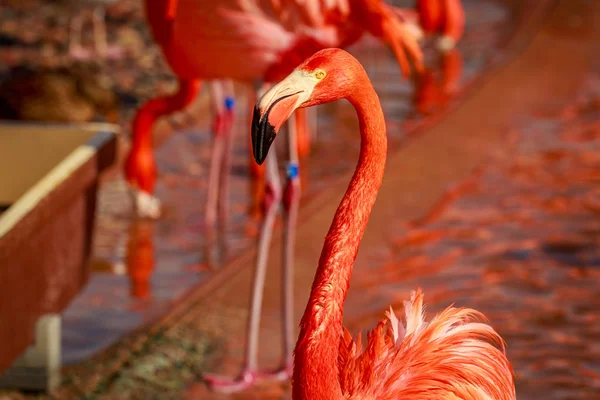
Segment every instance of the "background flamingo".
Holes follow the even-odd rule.
[[[298,108],[312,106],[344,98],[350,101],[357,111],[361,132],[361,149],[357,169],[337,210],[324,244],[307,306],[300,324],[301,331],[296,345],[293,375],[293,399],[420,399],[516,399],[512,370],[504,352],[493,345],[503,346],[502,338],[488,325],[479,321],[484,319],[483,314],[471,309],[448,307],[428,323],[424,322],[423,297],[420,289],[412,294],[410,302],[405,303],[405,323],[401,323],[391,308],[385,319],[368,335],[367,347],[363,349],[360,339],[355,343],[342,325],[344,301],[346,297],[356,255],[383,177],[387,150],[386,126],[378,97],[365,71],[356,59],[341,49],[325,49],[313,55],[280,83],[271,88],[258,102],[252,126],[254,155],[258,163],[264,163],[273,138],[284,121]]]

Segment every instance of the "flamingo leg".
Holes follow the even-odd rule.
[[[215,116],[213,121],[212,130],[214,141],[213,150],[210,163],[206,206],[205,215],[206,226],[211,229],[214,228],[217,215],[217,207],[219,192],[219,187],[221,168],[225,151],[226,143],[225,139],[226,133],[226,126],[225,122],[226,116],[225,103],[222,83],[218,81],[214,81],[209,84],[210,95]]]
[[[297,118],[306,118],[306,115],[297,115],[293,113],[288,120],[288,133],[287,138],[289,155],[289,159],[286,171],[286,181],[282,199],[284,215],[284,239],[282,285],[282,322],[283,356],[281,367],[272,372],[262,373],[261,377],[283,381],[291,377],[293,365],[294,331],[293,298],[294,259],[297,221],[301,189],[299,164],[298,143],[299,126]]]
[[[465,15],[461,0],[443,0],[444,19],[442,29],[442,34],[437,43],[437,47],[443,52],[447,52],[453,49],[461,38],[464,32],[465,22]]]
[[[238,377],[233,379],[210,374],[203,377],[212,390],[228,393],[242,391],[254,384],[257,377],[258,351],[260,319],[269,248],[274,224],[281,200],[281,185],[279,177],[275,152],[271,152],[266,161],[266,193],[265,198],[266,212],[259,240],[257,260],[254,275],[250,311],[248,321],[246,349],[246,355],[242,371]]]
[[[223,82],[223,86],[225,91],[225,123],[224,152],[222,164],[221,178],[219,183],[220,187],[220,191],[218,199],[218,212],[223,222],[227,220],[229,197],[229,181],[232,159],[231,159],[235,121],[235,97],[233,83],[230,79]]]
[[[276,152],[271,152],[266,160],[265,193],[264,201],[265,205],[265,216],[259,237],[257,258],[254,273],[250,310],[247,329],[246,354],[243,367],[239,376],[233,379],[210,374],[203,376],[206,382],[212,390],[228,393],[242,391],[254,384],[258,375],[258,353],[260,320],[269,249],[274,225],[281,201],[282,195],[281,184],[279,176],[276,156]]]

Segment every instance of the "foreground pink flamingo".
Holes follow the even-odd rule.
[[[252,126],[253,149],[256,163],[263,163],[279,128],[294,110],[346,98],[357,110],[361,134],[361,148],[357,169],[337,210],[324,244],[306,309],[300,324],[300,333],[295,349],[292,387],[294,400],[391,399],[516,400],[512,369],[503,351],[504,343],[492,327],[479,321],[486,319],[480,312],[471,309],[448,307],[429,322],[424,321],[423,296],[420,289],[413,293],[410,301],[404,303],[405,323],[401,322],[391,309],[375,329],[368,334],[367,347],[363,349],[360,339],[355,343],[342,325],[344,302],[348,291],[355,258],[384,174],[387,148],[386,125],[378,97],[364,69],[354,57],[341,49],[324,49],[310,57],[284,80],[270,89],[258,102]]]

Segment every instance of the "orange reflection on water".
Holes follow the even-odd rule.
[[[126,258],[127,273],[130,279],[130,292],[131,296],[141,299],[146,299],[150,297],[151,293],[151,288],[150,279],[155,268],[155,260],[153,236],[154,226],[153,221],[138,220],[134,220],[130,226]]]
[[[439,112],[447,107],[452,99],[456,97],[460,92],[463,73],[463,62],[462,55],[457,48],[442,54],[437,59],[437,63],[432,67],[427,67],[423,73],[415,78],[415,90],[413,100],[416,111],[423,115],[429,115],[435,112]]]

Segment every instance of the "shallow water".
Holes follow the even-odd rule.
[[[248,158],[247,141],[243,136],[247,130],[245,103],[240,100],[231,178],[230,212],[226,228],[227,255],[220,254],[216,263],[209,262],[204,233],[204,206],[211,142],[208,127],[202,126],[171,138],[155,152],[160,174],[156,194],[163,203],[163,216],[160,220],[137,222],[132,219],[131,201],[121,178],[107,182],[101,189],[94,250],[93,274],[87,287],[63,315],[63,359],[68,363],[80,360],[111,344],[124,334],[159,316],[176,300],[192,287],[210,278],[213,269],[255,243],[258,221],[249,216],[251,192],[247,172]],[[351,49],[363,63],[381,97],[392,147],[400,145],[410,132],[419,127],[427,118],[426,114],[434,114],[448,106],[463,87],[484,71],[511,30],[507,11],[493,1],[466,1],[468,27],[457,57],[462,58],[463,69],[448,68],[444,79],[437,55],[430,47],[427,51],[427,63],[432,69],[434,80],[420,84],[418,91],[414,82],[402,79],[398,66],[388,49],[367,38]],[[304,172],[303,200],[307,201],[341,173],[349,171],[356,161],[343,156],[350,149],[358,149],[358,136],[354,134],[356,116],[347,102],[338,102],[319,108],[318,133]]]
[[[345,305],[367,316],[385,309],[394,297],[398,300],[392,305],[399,309],[411,290],[423,287],[431,315],[452,302],[482,311],[508,344],[508,356],[515,370],[518,397],[530,399],[594,399],[600,395],[600,293],[598,282],[600,275],[600,100],[600,72],[588,79],[577,103],[540,111],[522,120],[510,138],[511,146],[506,152],[496,152],[483,170],[477,172],[472,180],[449,190],[448,195],[428,218],[407,224],[400,221],[390,221],[390,225],[404,228],[404,232],[377,249],[368,250],[378,261],[371,264],[372,268],[358,272],[353,276],[352,290],[364,293],[359,303]]]

